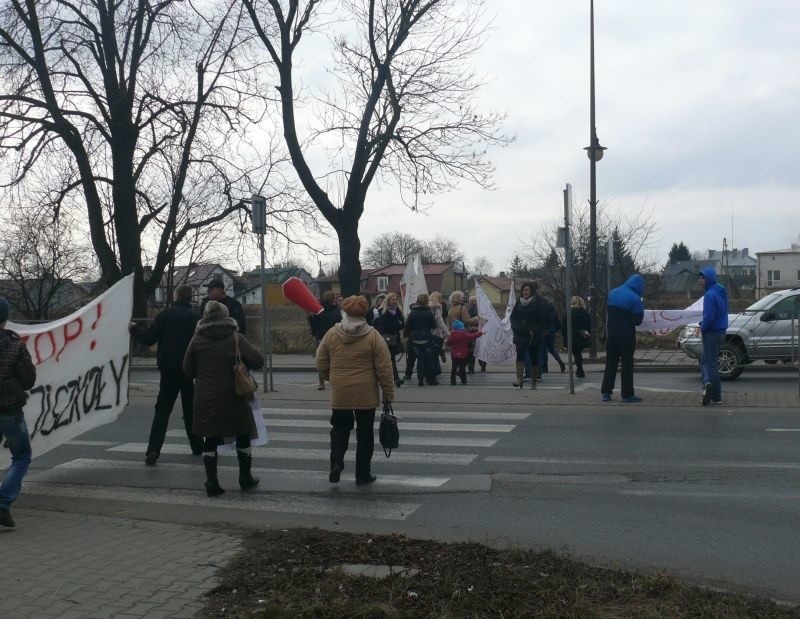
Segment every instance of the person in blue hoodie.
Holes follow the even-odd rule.
[[[721,403],[721,384],[718,365],[718,355],[720,347],[724,343],[728,322],[728,301],[726,288],[717,282],[717,275],[713,267],[706,267],[699,273],[699,281],[701,286],[705,291],[703,299],[703,317],[700,324],[703,352],[701,362],[701,371],[703,383],[703,389],[701,403],[705,407],[710,403]]]
[[[642,401],[634,394],[633,379],[633,358],[636,341],[635,327],[643,322],[644,306],[641,298],[644,288],[644,280],[639,274],[633,274],[622,286],[612,289],[608,296],[607,313],[606,361],[601,390],[602,401],[611,401],[616,378],[617,365],[621,363],[621,395],[624,402],[632,403]]]

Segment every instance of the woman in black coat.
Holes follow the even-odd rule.
[[[572,331],[572,353],[576,363],[576,376],[580,378],[585,377],[582,358],[582,349],[590,345],[591,337],[591,318],[589,312],[587,311],[585,302],[580,296],[573,296],[570,303],[571,307],[570,316]]]
[[[402,385],[404,381],[400,378],[396,362],[396,357],[400,349],[400,334],[403,330],[405,320],[402,311],[399,306],[398,296],[394,293],[388,293],[384,298],[382,303],[378,310],[378,316],[373,321],[373,327],[382,335],[388,346],[391,357],[393,374],[396,387]]]
[[[546,324],[546,314],[544,302],[538,293],[538,281],[521,284],[520,295],[512,311],[510,318],[514,344],[516,349],[516,367],[517,381],[513,383],[515,387],[523,388],[524,363],[525,353],[529,352],[532,362],[538,362],[538,354]],[[536,389],[536,382],[538,374],[538,366],[533,364],[531,374],[531,389]]]
[[[417,358],[417,374],[419,386],[424,386],[426,379],[429,385],[437,385],[433,352],[431,345],[431,337],[436,326],[434,315],[429,306],[429,297],[425,293],[418,295],[416,305],[412,306],[405,324],[404,331],[408,338],[410,346],[414,348]]]

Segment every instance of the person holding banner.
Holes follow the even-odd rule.
[[[239,484],[243,491],[258,485],[259,480],[251,475],[252,459],[250,441],[257,433],[252,411],[247,399],[236,396],[233,367],[236,362],[237,342],[241,360],[249,370],[259,370],[264,364],[263,356],[245,339],[237,333],[237,321],[229,317],[227,306],[215,301],[209,301],[205,306],[203,318],[199,321],[183,360],[183,373],[195,380],[195,392],[193,416],[193,433],[204,437],[203,459],[206,475],[205,489],[209,498],[225,493],[220,486],[217,475],[217,447],[226,443],[225,437],[236,437],[236,449],[239,467]]]
[[[27,391],[34,386],[36,379],[36,370],[28,351],[18,334],[5,328],[8,320],[10,308],[8,301],[0,296],[0,440],[4,439],[11,453],[11,465],[0,484],[0,526],[12,528],[16,525],[10,513],[11,506],[18,497],[22,486],[22,482],[31,461],[32,453],[28,429],[24,418],[23,407],[27,400]]]
[[[477,296],[470,296],[468,302],[468,312],[471,319],[479,320],[478,309]],[[474,373],[474,368],[476,359],[475,352],[475,341],[471,341],[469,347],[469,356],[467,362],[467,372],[470,374]],[[477,359],[481,373],[486,373],[487,363],[488,362]],[[478,326],[473,326],[471,330],[475,331],[479,330]]]
[[[718,355],[720,347],[724,344],[728,325],[728,301],[726,288],[717,281],[717,275],[714,267],[705,267],[698,275],[700,285],[705,291],[703,299],[703,318],[700,323],[703,351],[701,361],[701,371],[703,386],[701,404],[706,407],[709,403],[720,404],[722,400],[721,385],[718,363]]]
[[[641,296],[644,290],[644,281],[641,275],[634,274],[622,285],[610,291],[607,302],[607,327],[606,360],[601,390],[601,401],[611,401],[616,378],[617,366],[621,366],[621,394],[623,402],[632,403],[641,402],[641,398],[635,395],[633,382],[634,356],[636,341],[636,326],[642,323],[644,315],[644,308]]]
[[[129,323],[129,330],[133,338],[143,344],[150,346],[158,343],[157,356],[157,363],[160,375],[159,389],[145,457],[145,464],[149,466],[155,465],[164,442],[168,426],[168,422],[177,398],[180,393],[183,415],[183,422],[193,455],[200,455],[203,450],[203,439],[192,432],[194,387],[192,379],[184,375],[182,367],[183,359],[193,335],[199,318],[191,306],[192,286],[183,284],[176,287],[174,294],[174,305],[158,314],[146,330],[133,322]]]
[[[545,328],[546,316],[544,303],[538,292],[538,281],[523,283],[520,289],[520,295],[510,315],[510,321],[513,334],[513,342],[516,349],[516,373],[517,379],[512,386],[522,388],[524,383],[524,361],[526,353],[530,355],[531,362],[538,362],[538,353],[542,340],[542,335]],[[531,365],[531,390],[536,389],[536,383],[538,375],[538,365]]]

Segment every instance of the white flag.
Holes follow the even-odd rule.
[[[26,346],[36,367],[36,382],[23,409],[34,457],[40,455],[80,434],[104,424],[115,421],[128,402],[129,364],[130,339],[128,329],[133,303],[133,274],[118,282],[102,295],[71,315],[55,321],[35,325],[7,324],[7,328],[19,334]],[[0,450],[0,468],[5,468],[9,460],[9,450]]]
[[[408,317],[411,303],[415,303],[418,295],[424,293],[428,293],[420,254],[413,254],[408,261],[401,283],[401,293],[403,301],[403,308],[404,316]]]
[[[703,299],[702,297],[684,310],[645,310],[643,320],[641,324],[636,327],[638,331],[650,332],[661,336],[666,335],[675,329],[701,319],[703,315]]]
[[[479,328],[485,334],[476,340],[475,355],[478,360],[497,365],[508,364],[516,360],[516,352],[513,342],[513,336],[510,323],[510,315],[516,301],[513,286],[510,292],[504,318],[501,321],[489,299],[477,281],[475,281],[479,323]]]

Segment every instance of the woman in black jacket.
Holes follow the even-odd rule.
[[[436,326],[434,315],[429,306],[429,296],[425,293],[418,295],[415,306],[411,308],[405,326],[404,331],[415,351],[417,359],[417,374],[419,386],[424,386],[426,378],[429,385],[437,385],[433,355],[431,344],[431,337]]]
[[[591,318],[586,308],[585,301],[579,296],[572,296],[570,305],[571,307],[570,316],[572,331],[572,353],[576,363],[576,377],[582,378],[586,376],[583,369],[582,355],[582,349],[590,345],[591,337]]]
[[[391,357],[393,374],[396,387],[402,385],[404,381],[400,378],[396,362],[396,357],[400,349],[400,335],[403,330],[405,320],[402,311],[399,306],[398,297],[396,293],[388,293],[384,298],[382,303],[378,310],[378,316],[373,321],[373,327],[382,335],[388,346]]]
[[[538,353],[542,340],[542,334],[545,329],[546,315],[543,299],[538,295],[538,282],[534,281],[527,283],[523,283],[520,289],[520,295],[512,311],[510,318],[514,344],[516,349],[516,367],[517,381],[512,384],[516,387],[523,388],[524,360],[526,351],[530,354],[530,358],[533,363],[538,362]],[[533,365],[531,371],[531,389],[536,389],[536,382],[538,374],[538,365]]]

